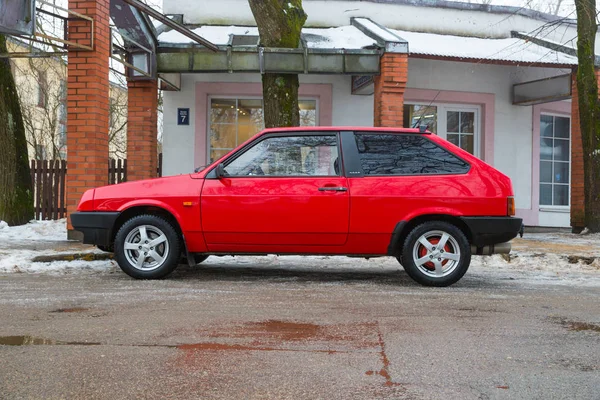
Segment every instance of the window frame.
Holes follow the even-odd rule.
[[[474,126],[475,130],[474,134],[474,156],[483,160],[482,156],[483,152],[482,145],[483,140],[482,135],[482,108],[479,104],[461,103],[428,102],[418,101],[405,101],[404,105],[407,106],[413,105],[422,106],[431,106],[437,108],[437,131],[435,134],[447,141],[448,130],[447,125],[447,112],[475,112],[475,117]],[[454,132],[450,132],[451,134],[455,134]]]
[[[334,175],[227,175],[226,179],[247,178],[275,179],[290,178],[339,178],[345,176],[342,147],[341,143],[340,132],[336,130],[332,131],[316,131],[279,132],[264,134],[260,138],[250,141],[236,152],[229,155],[219,163],[213,162],[213,166],[206,176],[206,179],[216,179],[216,167],[220,164],[226,166],[240,157],[252,148],[262,142],[269,139],[280,137],[320,136],[330,136],[335,137],[336,145],[338,151],[339,165],[339,173]]]
[[[257,95],[240,95],[235,94],[231,95],[209,95],[207,100],[206,121],[206,159],[209,164],[211,163],[211,151],[214,150],[211,145],[211,118],[210,120],[212,100],[214,99],[231,100],[235,100],[237,105],[238,100],[261,100],[263,103],[263,111],[264,109],[264,101],[263,96]],[[317,97],[303,96],[299,96],[298,101],[315,101],[315,126],[319,126],[320,116],[320,99]],[[236,146],[228,150],[232,151],[243,143],[238,143],[237,130],[237,115],[236,117]],[[227,150],[226,148],[216,148],[216,150]],[[265,129],[263,125],[263,129]]]
[[[469,174],[472,168],[472,165],[469,161],[447,149],[429,138],[427,134],[400,133],[380,131],[362,131],[354,130],[352,136],[356,150],[356,154],[358,165],[362,173],[361,177],[367,178],[368,177],[399,177],[422,176],[461,176]],[[461,173],[430,173],[408,174],[366,174],[363,167],[356,142],[356,136],[361,134],[366,135],[397,135],[401,137],[420,137],[434,145],[442,149],[442,150],[463,162],[467,165],[466,171]]]
[[[541,111],[539,115],[540,121],[539,133],[540,149],[539,147],[538,164],[539,171],[538,178],[538,189],[539,193],[538,198],[538,209],[543,212],[547,211],[552,212],[570,212],[571,208],[572,182],[572,129],[571,125],[572,121],[572,116],[556,112]],[[554,171],[554,165],[555,161],[553,156],[552,160],[543,160],[541,157],[541,140],[548,137],[542,136],[541,127],[541,118],[544,116],[549,116],[553,117],[553,122],[556,117],[569,119],[569,135],[568,139],[562,138],[557,138],[560,140],[568,140],[569,146],[568,152],[569,156],[569,184],[564,184],[552,182],[548,183],[541,180],[541,161],[552,162],[552,171]],[[552,191],[552,203],[554,203],[554,186],[568,186],[568,205],[541,205],[541,184],[551,185]],[[553,130],[553,135],[552,137],[553,143],[556,138]],[[557,161],[560,163],[567,163],[563,161]],[[554,174],[552,174],[553,178],[554,181]]]

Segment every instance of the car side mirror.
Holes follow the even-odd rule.
[[[215,172],[217,179],[221,179],[226,176],[226,174],[223,163],[219,163],[221,164],[218,164],[215,170]]]

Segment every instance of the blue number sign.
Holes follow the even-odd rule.
[[[189,121],[190,117],[190,109],[188,108],[178,108],[178,125],[190,125]]]

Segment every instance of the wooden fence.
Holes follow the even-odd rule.
[[[34,190],[34,205],[35,217],[37,220],[58,219],[65,218],[67,213],[66,204],[66,183],[67,165],[65,160],[31,160],[31,174],[32,186]],[[108,165],[108,184],[114,184],[121,183],[127,181],[127,159],[110,159]],[[162,176],[162,154],[159,154],[157,176]]]
[[[32,186],[34,190],[34,210],[36,219],[59,219],[66,217],[66,205],[65,201],[66,187],[66,174],[67,168],[65,160],[31,160],[31,172]]]

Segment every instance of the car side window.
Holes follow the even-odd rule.
[[[339,168],[337,135],[308,135],[268,137],[257,143],[238,157],[225,165],[225,173],[230,176],[334,176],[340,174]]]
[[[428,139],[420,135],[394,134],[381,134],[357,133],[355,136],[361,164],[365,175],[410,175],[433,174],[463,174],[469,171],[469,164],[449,152]]]

